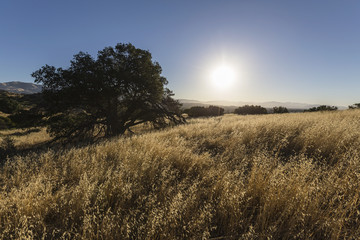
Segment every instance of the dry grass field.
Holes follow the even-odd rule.
[[[0,131],[1,142],[2,141],[7,137],[10,137],[14,142],[15,147],[19,149],[29,148],[46,142],[51,140],[52,139],[46,131],[46,128],[32,128],[28,129],[16,129],[4,130]]]
[[[50,151],[9,159],[0,170],[0,239],[345,239],[357,239],[360,235],[360,112],[355,110],[333,112],[248,116],[226,115],[222,117],[193,120],[188,124],[160,131],[127,137],[114,138],[97,144],[60,151]],[[17,137],[16,144],[45,141],[48,137],[44,131],[36,132],[37,140],[33,140],[26,135]]]

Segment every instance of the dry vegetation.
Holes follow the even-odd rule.
[[[33,147],[51,140],[52,139],[46,131],[46,128],[31,128],[27,129],[16,129],[4,130],[0,131],[0,144],[6,137],[10,137],[14,142],[14,144],[17,149],[21,149]]]
[[[360,111],[352,110],[327,113],[306,113],[279,115],[249,116],[228,115],[217,118],[194,120],[189,124],[162,131],[149,133],[128,138],[117,138],[95,145],[58,152],[51,151],[8,160],[0,171],[0,239],[9,239],[199,239],[203,238],[228,239],[353,239],[360,236]]]

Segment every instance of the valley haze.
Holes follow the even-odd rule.
[[[299,103],[295,102],[285,102],[271,101],[263,102],[241,101],[226,101],[222,100],[204,101],[189,99],[178,99],[181,104],[183,109],[190,108],[196,106],[207,106],[214,105],[222,107],[225,107],[225,112],[233,112],[234,109],[239,106],[250,105],[259,105],[266,108],[272,108],[277,106],[281,106],[285,107],[289,109],[298,110],[308,109],[314,107],[320,106],[320,104]],[[0,90],[4,90],[10,92],[21,94],[30,94],[37,93],[41,92],[42,86],[38,84],[26,82],[16,81],[6,82],[0,83]],[[347,108],[344,106],[336,106],[341,110]]]

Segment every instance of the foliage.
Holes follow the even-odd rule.
[[[0,239],[208,239],[212,238],[223,239],[357,239],[360,234],[359,215],[360,202],[359,193],[360,151],[359,110],[318,113],[298,113],[282,115],[245,116],[227,115],[220,118],[194,119],[188,124],[161,131],[149,133],[129,138],[116,138],[96,144],[64,151],[52,151],[15,158],[5,164],[0,171]]]
[[[0,116],[0,130],[6,129],[13,128],[15,127],[15,123],[11,121],[12,120],[7,117]]]
[[[123,134],[133,126],[149,121],[157,127],[161,127],[170,123],[179,123],[184,122],[184,118],[180,115],[180,104],[172,98],[172,92],[164,87],[168,81],[160,75],[162,70],[158,62],[153,62],[150,52],[136,48],[131,44],[118,44],[114,47],[107,47],[98,52],[97,59],[93,59],[89,54],[81,52],[73,57],[69,69],[57,68],[47,65],[32,74],[36,82],[44,84],[42,92],[47,105],[46,109],[50,115],[49,128],[50,133],[60,138],[84,137],[104,133],[108,136]]]
[[[351,109],[359,109],[360,107],[360,103],[356,103],[354,104],[349,106],[348,108]]]
[[[216,116],[220,116],[224,114],[224,109],[220,107],[216,106],[203,107],[199,106],[195,106],[188,109],[184,110],[184,113],[188,114],[191,117],[203,117]]]
[[[280,114],[283,113],[289,113],[288,109],[285,107],[280,106],[278,107],[273,107],[273,113],[277,114],[280,113]]]
[[[35,108],[27,110],[21,110],[9,116],[9,117],[16,126],[16,127],[21,128],[28,128],[32,127],[39,126],[43,123],[42,122],[43,115]]]
[[[21,108],[21,106],[19,102],[9,97],[4,94],[1,94],[0,97],[0,111],[4,113],[11,114],[15,112]]]
[[[338,108],[335,106],[334,106],[320,105],[322,106],[314,107],[304,111],[305,112],[310,112],[325,111],[336,111]]]
[[[244,105],[246,106],[239,107],[234,110],[235,115],[236,114],[243,115],[250,115],[263,114],[267,114],[267,109],[260,106],[254,105]]]
[[[9,136],[7,136],[3,138],[0,145],[0,166],[4,164],[7,157],[12,155],[15,154],[16,150],[14,143],[14,139]]]
[[[6,118],[0,118],[0,129],[6,129],[15,127],[22,128],[27,128],[36,126],[40,126],[43,116],[43,100],[41,94],[29,94],[25,95],[21,94],[11,93],[4,91],[0,91],[0,111],[9,114]]]

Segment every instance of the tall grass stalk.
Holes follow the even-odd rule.
[[[95,145],[58,152],[51,151],[10,159],[0,170],[0,239],[214,239],[354,239],[360,237],[360,111],[352,110],[327,113],[307,113],[255,116],[243,116],[227,115],[215,118],[193,120],[190,124],[128,138],[116,138]]]

